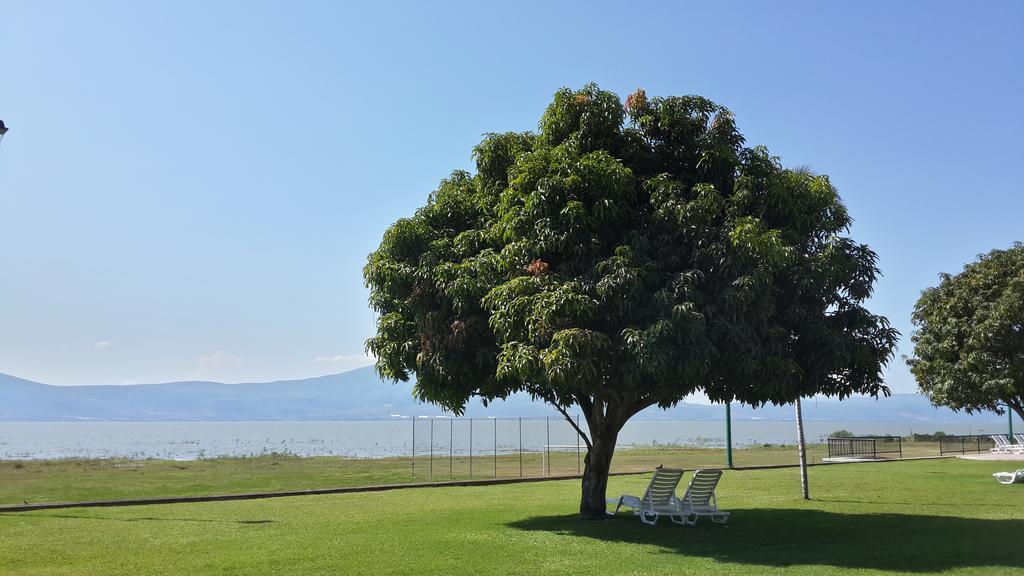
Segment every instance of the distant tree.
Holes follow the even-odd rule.
[[[935,404],[970,413],[989,410],[1002,414],[1006,405],[1024,419],[1024,244],[1017,242],[1008,250],[993,250],[967,266],[957,275],[942,274],[939,285],[925,290],[916,304],[912,319],[916,330],[913,334],[914,355],[907,360],[921,390]]]
[[[460,414],[472,396],[489,401],[522,391],[552,404],[575,426],[567,411],[575,404],[586,418],[586,431],[577,429],[587,447],[580,511],[584,517],[604,518],[607,477],[619,430],[633,415],[650,406],[670,407],[693,392],[702,391],[712,400],[784,404],[809,395],[889,394],[881,379],[881,366],[889,359],[897,334],[884,319],[863,308],[878,272],[874,252],[844,236],[851,221],[828,177],[786,169],[762,147],[746,148],[730,111],[698,96],[652,98],[639,89],[623,104],[616,95],[589,84],[579,91],[559,90],[540,121],[540,133],[489,134],[474,150],[476,174],[454,171],[412,216],[394,222],[364,268],[371,304],[378,312],[377,334],[367,342],[381,376],[403,381],[415,376],[417,396]]]
[[[853,433],[844,429],[840,429],[831,433],[829,436],[833,438],[848,438],[855,437]]]
[[[911,440],[917,442],[937,442],[948,435],[942,431],[937,431],[933,433],[912,433],[910,437]]]

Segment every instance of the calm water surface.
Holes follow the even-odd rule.
[[[552,450],[574,450],[578,439],[569,425],[560,418],[511,419],[399,419],[387,421],[290,422],[56,422],[0,423],[0,459],[99,458],[156,458],[184,460],[222,456],[249,456],[282,452],[306,457],[331,455],[370,458],[423,454],[433,448],[434,453],[486,453],[519,451],[520,441],[525,451],[539,451],[550,445]],[[627,424],[619,438],[620,446],[645,446],[669,444],[700,446],[724,446],[725,423],[712,421],[634,421]],[[859,435],[874,434],[905,435],[939,430],[956,435],[984,431],[966,424],[913,425],[903,422],[806,422],[808,441],[816,441],[836,430],[845,429]],[[794,444],[795,426],[792,422],[733,422],[733,436],[735,445]]]

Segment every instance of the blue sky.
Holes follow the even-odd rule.
[[[900,353],[909,353],[910,312],[920,290],[985,251],[1024,239],[1020,138],[1024,124],[1024,3],[863,2],[859,3],[484,3],[1,2],[4,32],[0,36],[0,117],[12,128],[0,148],[0,372],[56,384],[147,382],[194,378],[255,382],[336,372],[364,364],[363,342],[374,330],[360,268],[390,222],[412,212],[450,170],[471,167],[470,150],[484,132],[533,129],[555,89],[593,82],[624,95],[641,86],[651,95],[701,94],[731,108],[750,144],[765,144],[788,165],[806,164],[832,177],[856,221],[852,234],[878,251],[884,275],[871,305],[905,333]],[[916,388],[899,360],[887,378],[895,392]]]

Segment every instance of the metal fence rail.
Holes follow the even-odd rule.
[[[827,438],[829,458],[869,458],[876,459],[881,454],[898,454],[902,459],[902,438],[897,436],[870,436],[866,437],[831,437]]]
[[[980,453],[984,451],[988,451],[994,447],[994,442],[990,436],[984,435],[947,435],[938,437],[940,455],[956,453],[960,454],[971,453]]]

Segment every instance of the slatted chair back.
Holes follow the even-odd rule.
[[[680,469],[658,468],[642,498],[642,504],[644,508],[662,507],[671,505],[675,497],[675,491],[683,475],[684,471]]]
[[[692,478],[682,501],[695,507],[699,507],[712,505],[714,498],[716,488],[722,475],[722,470],[697,470]]]

